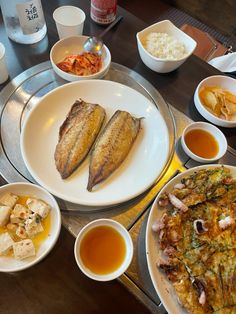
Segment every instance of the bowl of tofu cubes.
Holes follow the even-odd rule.
[[[61,213],[55,198],[47,191],[43,188],[35,184],[19,182],[21,183],[11,183],[0,187],[0,272],[14,272],[26,269],[34,265],[44,258],[54,246],[58,238],[61,227]]]

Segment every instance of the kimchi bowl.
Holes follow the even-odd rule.
[[[62,39],[55,43],[50,52],[50,59],[54,72],[59,76],[65,80],[70,82],[75,81],[91,79],[98,79],[104,77],[108,71],[111,63],[111,55],[109,49],[104,45],[102,49],[101,57],[95,54],[86,53],[83,48],[84,43],[88,38],[88,36],[74,36]]]

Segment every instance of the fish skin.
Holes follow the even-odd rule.
[[[115,171],[121,164],[125,160],[139,132],[141,125],[141,118],[134,118],[129,112],[117,110],[111,118],[98,138],[92,150],[91,154],[89,170],[89,176],[87,188],[88,191],[92,191],[93,187],[97,184],[103,181]]]
[[[82,100],[77,100],[72,106],[65,120],[61,126],[59,132],[59,140],[55,150],[54,156],[56,167],[60,174],[63,180],[69,177],[73,173],[86,157],[90,150],[101,128],[105,118],[106,114],[104,108],[97,104],[93,104],[87,103]]]

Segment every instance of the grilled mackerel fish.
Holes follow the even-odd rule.
[[[109,121],[96,142],[91,154],[90,164],[89,171],[89,178],[87,188],[88,191],[92,191],[93,187],[104,180],[114,172],[121,164],[125,160],[139,132],[141,125],[141,118],[135,118],[129,113],[125,111],[116,111],[115,113]]]
[[[63,180],[71,175],[82,162],[85,158],[90,150],[101,128],[105,118],[105,110],[100,105],[96,104],[87,103],[82,100],[77,100],[73,105],[70,110],[65,120],[61,126],[59,132],[59,140],[55,150],[54,156],[56,167],[60,174]]]

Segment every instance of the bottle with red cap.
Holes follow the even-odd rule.
[[[111,23],[115,20],[116,16],[117,6],[117,0],[91,0],[91,9],[90,14],[93,21],[99,24],[106,25]]]

